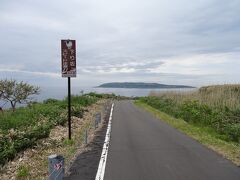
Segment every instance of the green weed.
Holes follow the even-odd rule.
[[[72,139],[65,139],[63,142],[64,146],[65,145],[71,146],[75,144],[75,141]]]
[[[17,175],[16,176],[18,179],[26,177],[30,175],[29,170],[26,166],[20,166],[17,171]]]

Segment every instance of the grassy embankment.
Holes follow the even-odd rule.
[[[188,92],[178,92],[156,93],[151,93],[151,96],[141,98],[135,103],[138,105],[155,114],[159,118],[176,128],[194,138],[203,144],[218,152],[238,165],[240,165],[240,85],[223,85],[221,86],[215,86],[201,87],[198,91]]]
[[[67,99],[61,101],[59,100],[49,99],[41,103],[36,103],[29,107],[25,107],[19,108],[14,112],[8,110],[0,114],[0,166],[4,165],[8,161],[13,159],[17,154],[19,152],[32,147],[37,144],[37,140],[45,138],[49,136],[51,129],[59,125],[64,125],[67,120]],[[100,99],[109,98],[118,98],[113,95],[104,95],[91,93],[83,96],[72,96],[72,116],[79,117],[81,118],[83,115],[85,107],[86,107],[96,102]],[[67,141],[66,141],[66,143],[72,143]]]

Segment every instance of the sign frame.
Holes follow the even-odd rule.
[[[61,40],[61,53],[62,67],[61,71],[62,73],[62,77],[76,77],[77,73],[76,60],[76,42],[75,40],[65,39],[66,40]]]

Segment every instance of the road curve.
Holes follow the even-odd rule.
[[[131,101],[120,101],[115,104],[115,108],[113,114],[113,120],[110,145],[108,155],[104,180],[240,180],[240,168],[236,166],[216,153],[161,121],[158,120],[149,113],[139,108],[135,107]]]

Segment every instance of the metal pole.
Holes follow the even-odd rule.
[[[69,139],[71,139],[71,80],[69,76],[68,78],[68,131]]]
[[[85,144],[89,143],[88,142],[88,132],[86,128],[85,133]]]
[[[95,117],[94,124],[95,130],[97,127],[97,122]]]

